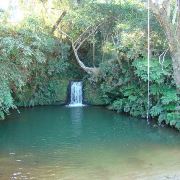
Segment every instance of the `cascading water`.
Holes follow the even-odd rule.
[[[71,99],[69,106],[83,106],[82,100],[83,101],[82,86],[82,82],[71,82],[71,86],[70,101]]]

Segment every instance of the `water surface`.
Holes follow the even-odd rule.
[[[73,107],[48,106],[44,107],[37,107],[30,109],[20,109],[21,113],[14,112],[8,118],[8,120],[0,122],[0,180],[12,179],[63,180],[118,180],[147,179],[152,180],[167,179],[180,180],[180,134],[173,130],[165,128],[157,128],[147,125],[144,120],[132,118],[98,107]]]

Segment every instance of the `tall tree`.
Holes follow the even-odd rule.
[[[180,91],[180,1],[178,0],[177,1],[171,0],[150,0],[150,7],[152,11],[155,15],[157,19],[160,23],[165,33],[169,47],[170,53],[171,53],[173,69],[174,73],[174,78],[178,91]]]

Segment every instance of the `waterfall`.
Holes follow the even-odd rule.
[[[83,106],[82,102],[83,98],[82,89],[82,82],[71,82],[71,89],[70,98],[70,102],[69,106]]]

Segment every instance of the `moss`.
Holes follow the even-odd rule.
[[[68,83],[69,85],[70,78],[63,78],[63,79],[56,80],[58,79],[51,79],[50,83],[49,81],[46,86],[41,87],[39,91],[35,90],[34,90],[33,86],[27,86],[29,85],[24,86],[20,93],[16,94],[15,97],[16,102],[15,102],[17,106],[29,106],[42,105],[55,104],[59,105],[67,103],[68,87]],[[102,93],[100,88],[97,84],[95,85],[90,83],[87,79],[84,83],[84,102],[88,104],[95,105],[106,105],[105,101],[103,100]]]
[[[67,94],[68,94],[67,90],[69,82],[69,80],[67,79],[62,79],[62,81],[61,79],[57,85],[56,93],[57,99],[56,100],[57,102],[66,103],[67,99]]]
[[[88,80],[84,82],[84,101],[89,104],[94,105],[106,105],[105,101],[103,100],[102,93],[100,87],[96,84],[97,85],[91,84]]]
[[[27,85],[22,88],[21,91],[14,95],[15,103],[18,106],[25,106],[23,107],[39,105],[57,104],[62,105],[60,104],[65,104],[67,100],[67,89],[69,81],[69,79],[50,79],[52,80],[48,82],[45,85],[37,89],[37,87],[35,88],[32,86]]]

